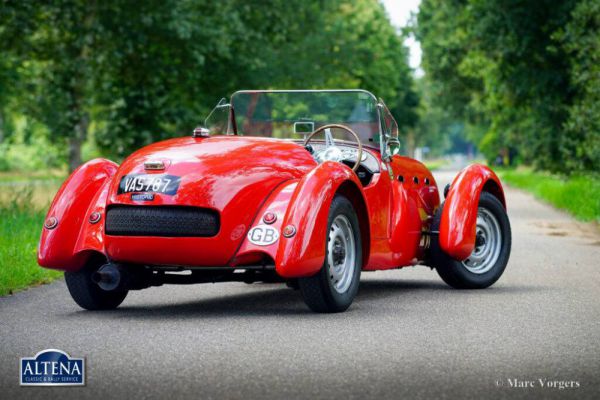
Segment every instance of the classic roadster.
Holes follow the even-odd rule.
[[[508,263],[511,245],[511,233],[502,186],[497,176],[484,165],[469,165],[445,189],[442,205],[434,176],[418,161],[399,155],[398,126],[384,102],[363,90],[287,91],[238,91],[228,100],[223,99],[193,135],[157,142],[132,153],[120,166],[106,159],[95,159],[79,167],[62,185],[47,214],[40,241],[38,259],[40,266],[65,271],[65,282],[76,304],[88,310],[117,308],[129,291],[158,285],[234,281],[247,282],[280,282],[299,290],[309,308],[317,312],[339,312],[348,309],[358,291],[361,271],[385,270],[421,264],[435,268],[443,280],[452,287],[464,289],[485,288],[497,281]]]

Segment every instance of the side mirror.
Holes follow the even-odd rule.
[[[396,155],[400,153],[400,142],[397,137],[392,137],[387,139],[386,152],[387,152],[389,157]]]

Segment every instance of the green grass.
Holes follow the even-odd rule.
[[[600,176],[596,175],[563,177],[541,172],[535,172],[528,169],[519,169],[515,170],[500,170],[499,174],[501,179],[509,185],[533,193],[535,197],[547,202],[558,208],[566,210],[580,220],[600,222]]]
[[[49,282],[61,276],[60,272],[41,268],[37,264],[36,251],[45,214],[45,205],[31,205],[31,187],[16,193],[10,201],[0,203],[0,297],[31,286]]]
[[[59,170],[51,170],[49,171],[28,172],[26,173],[22,172],[10,171],[6,172],[4,171],[0,171],[0,183],[28,182],[35,181],[63,181],[66,177],[66,172]]]
[[[449,164],[450,162],[449,160],[440,158],[438,159],[426,160],[423,162],[426,167],[431,171],[437,170]]]

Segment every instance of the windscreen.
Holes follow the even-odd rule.
[[[337,124],[346,125],[357,133],[363,144],[374,147],[379,148],[380,129],[378,112],[376,99],[370,93],[363,91],[340,90],[336,91],[245,91],[237,92],[232,96],[231,103],[234,111],[237,133],[241,135],[293,139],[303,139],[307,134],[324,125],[331,124]]]

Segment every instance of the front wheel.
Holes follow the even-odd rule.
[[[311,277],[298,279],[298,283],[305,302],[312,311],[323,313],[343,312],[350,306],[358,291],[362,261],[362,247],[358,219],[355,211],[350,201],[342,196],[336,196],[332,202],[329,214],[325,260],[323,265],[317,274]]]
[[[489,287],[499,279],[508,263],[511,247],[511,228],[505,209],[498,199],[490,193],[482,192],[479,201],[476,226],[476,241],[474,250],[468,258],[462,261],[455,260],[445,254],[436,240],[432,245],[432,261],[440,277],[450,286],[461,289],[475,289]],[[436,215],[431,229],[438,232],[443,204]]]

